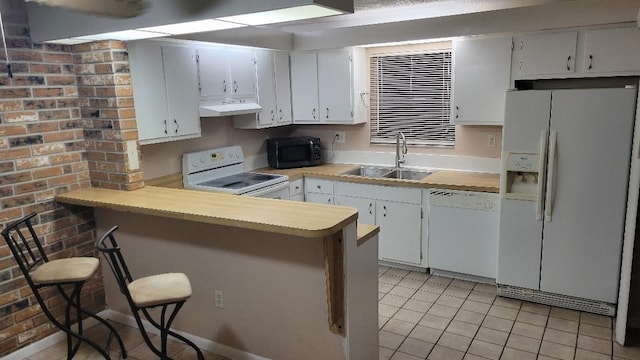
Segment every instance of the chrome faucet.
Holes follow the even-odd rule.
[[[405,163],[404,155],[408,152],[405,135],[404,136],[403,132],[398,132],[396,136],[396,169],[398,169],[402,166],[400,165]],[[402,152],[402,156],[400,156],[400,139],[402,138],[403,147]]]

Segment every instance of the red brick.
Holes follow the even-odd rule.
[[[63,76],[47,76],[46,79],[46,84],[49,85],[75,85],[76,81],[75,76],[71,75],[65,75]]]
[[[24,195],[6,198],[1,199],[0,203],[2,208],[5,209],[19,207],[35,203],[35,198],[34,194],[28,194]]]
[[[26,61],[39,62],[43,62],[43,56],[42,52],[33,50],[21,49],[9,49],[9,56],[11,61],[15,62]]]
[[[117,86],[116,89],[116,95],[119,96],[133,96],[133,94],[132,87],[129,85],[124,85],[122,86]]]
[[[51,122],[43,122],[31,123],[27,125],[27,129],[28,133],[32,134],[35,133],[41,133],[57,131],[59,130],[58,124],[59,123],[50,121]]]
[[[8,101],[0,101],[0,111],[16,111],[23,110],[23,102],[19,100],[10,100]]]
[[[60,153],[64,153],[66,149],[65,144],[59,143],[56,143],[52,144],[34,145],[32,148],[33,155],[40,155]],[[45,142],[49,142],[46,135],[45,136]]]
[[[0,99],[19,98],[26,98],[31,96],[31,89],[29,88],[14,88],[4,89],[0,88]]]
[[[9,162],[4,162],[0,163],[0,173],[6,173],[15,171],[15,165],[13,161],[7,161]]]
[[[80,160],[80,154],[78,153],[67,153],[69,154],[52,155],[50,158],[52,166],[53,165],[65,164],[78,161]]]
[[[33,157],[21,159],[16,159],[16,167],[18,170],[22,170],[42,167],[50,165],[50,158],[46,156],[42,156],[40,157]]]
[[[70,117],[70,113],[69,109],[61,109],[59,110],[50,110],[38,111],[39,120],[54,120],[69,119]]]
[[[3,150],[0,150],[0,158],[5,159],[15,159],[29,157],[31,156],[31,152],[30,148],[26,147],[24,148],[19,148]]]
[[[78,92],[77,87],[74,86],[64,87],[64,94],[65,96],[76,97],[78,96]]]
[[[58,176],[63,174],[63,169],[60,165],[55,167],[51,167],[42,169],[34,169],[33,172],[33,178],[35,179],[39,179],[51,177]]]
[[[33,111],[19,111],[17,112],[7,112],[3,113],[3,119],[5,123],[27,122],[32,121],[38,121],[38,116],[37,112]]]
[[[97,64],[93,65],[94,69],[94,72],[99,74],[106,73],[111,73],[113,72],[113,68],[112,64],[108,63],[104,64]]]
[[[51,87],[49,88],[35,88],[33,89],[34,97],[38,98],[43,97],[60,97],[65,96],[65,92],[64,88],[56,87]]]
[[[71,54],[61,53],[44,53],[43,60],[44,62],[57,63],[71,63],[73,62],[73,58]]]
[[[71,174],[62,176],[59,177],[51,178],[47,180],[50,187],[56,187],[58,186],[72,184],[77,182],[77,176],[74,174]]]
[[[92,86],[79,86],[78,88],[78,92],[80,96],[85,97],[91,97],[96,96],[96,88]]]
[[[40,99],[36,100],[30,99],[28,100],[24,100],[23,102],[23,106],[25,110],[50,109],[55,108],[56,106],[56,101],[53,99]]]
[[[57,64],[30,64],[30,72],[33,73],[45,73],[49,74],[58,73],[62,73],[62,69],[61,65]]]
[[[37,202],[41,202],[47,200],[51,200],[55,198],[56,192],[54,189],[49,189],[44,191],[38,192],[35,193],[36,200]]]
[[[40,180],[36,181],[19,184],[15,186],[16,192],[16,194],[20,194],[38,191],[47,189],[47,182],[43,180]]]
[[[0,136],[22,135],[26,134],[26,130],[24,126],[22,125],[0,125]]]
[[[101,97],[112,97],[116,96],[116,89],[113,88],[115,87],[96,87],[95,90],[95,95]],[[124,96],[122,95],[117,95],[120,96]],[[131,96],[133,95],[129,95],[127,96]]]
[[[117,100],[117,106],[120,107],[132,107],[134,106],[134,102],[132,97],[119,97]]]
[[[122,132],[121,139],[126,141],[131,140],[136,140],[139,138],[137,129],[133,129],[135,130],[127,130]]]
[[[131,77],[129,74],[124,74],[122,75],[116,75],[115,77],[115,81],[117,85],[131,85],[132,82]]]
[[[24,182],[32,180],[31,173],[28,171],[24,172],[19,172],[6,175],[0,175],[0,185],[4,185],[13,184]]]

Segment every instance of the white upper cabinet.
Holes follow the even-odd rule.
[[[358,72],[363,72],[367,69],[365,62],[354,67],[354,59],[364,60],[363,50],[351,48],[313,52],[297,52],[291,53],[291,79],[293,123],[298,124],[352,124],[365,122],[366,118],[363,104],[356,102],[355,91],[364,90],[362,82],[366,77],[360,76]]]
[[[460,125],[502,125],[504,121],[505,94],[510,85],[512,42],[512,37],[498,37],[494,38],[460,39],[453,42],[453,72],[452,77],[453,89],[451,119],[453,124]]]
[[[219,47],[203,48],[198,48],[198,69],[200,89],[200,97],[204,99],[227,99],[250,98],[255,97],[255,77],[256,75],[254,54],[251,49],[234,49]]]
[[[145,144],[162,142],[197,137],[201,134],[198,110],[198,88],[195,50],[189,47],[172,45],[155,41],[136,41],[128,43],[129,59],[130,64],[137,124],[141,143]]]
[[[530,34],[523,35],[517,38],[513,59],[512,76],[513,80],[526,79],[538,79],[569,78],[640,75],[640,30],[635,27],[622,28],[586,29],[588,30]]]
[[[524,77],[532,75],[565,74],[571,74],[575,72],[577,37],[577,32],[571,30],[570,32],[537,34],[526,35],[522,36],[518,45],[520,50],[519,74]]]
[[[233,116],[234,122],[234,127],[246,129],[256,129],[287,125],[291,124],[291,96],[289,70],[289,56],[287,52],[267,50],[259,50],[255,52],[256,72],[256,78],[257,100],[262,110],[256,114],[251,114],[237,115]]]
[[[632,28],[593,30],[584,32],[584,61],[582,69],[585,73],[606,73],[613,72],[638,71],[640,68],[640,30],[634,27]]]

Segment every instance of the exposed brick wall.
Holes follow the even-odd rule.
[[[126,49],[122,43],[104,42],[72,48],[68,46],[37,44],[31,43],[24,0],[1,0],[0,4],[14,77],[7,77],[4,49],[0,48],[0,227],[33,211],[38,212],[36,229],[51,257],[97,256],[93,246],[95,229],[92,209],[59,206],[54,200],[55,194],[93,186],[124,189],[132,189],[142,186],[142,170],[130,170],[126,150],[127,139],[138,149]],[[40,310],[5,243],[0,238],[0,357],[45,337],[57,331]],[[82,303],[93,312],[105,309],[103,285],[99,274],[84,286]],[[54,306],[54,313],[62,314],[62,298],[49,296],[47,302]]]
[[[125,43],[117,41],[102,41],[77,45],[73,46],[75,68],[77,76],[78,90],[82,109],[81,113],[84,125],[84,135],[87,142],[87,155],[92,185],[96,187],[123,190],[133,190],[144,186],[141,166],[131,168],[126,149],[131,146],[140,160],[140,149],[137,141],[138,135],[133,104],[133,93],[129,71],[128,56]]]

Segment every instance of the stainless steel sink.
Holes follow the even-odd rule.
[[[382,177],[389,178],[409,180],[420,180],[433,173],[430,171],[408,170],[409,169],[397,169],[386,174]]]
[[[394,168],[387,167],[369,166],[363,166],[341,173],[344,175],[349,175],[369,177],[387,177],[386,175],[394,171]]]

